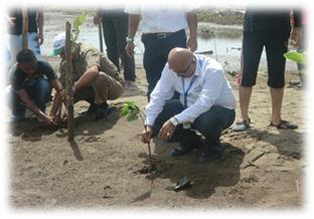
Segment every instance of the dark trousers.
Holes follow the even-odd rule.
[[[45,112],[46,106],[44,105],[48,102],[51,95],[52,88],[48,80],[44,79],[39,79],[35,80],[29,80],[24,83],[24,87],[30,97],[34,102],[37,107],[42,111]],[[12,115],[18,117],[24,117],[26,108],[14,91],[11,89],[9,94],[11,99]]]
[[[191,128],[196,130],[200,132],[205,138],[203,145],[211,148],[215,151],[221,151],[220,139],[222,131],[226,129],[232,125],[235,119],[235,110],[231,110],[220,106],[213,106],[206,112],[202,114],[192,123]],[[169,119],[174,116],[180,113],[185,109],[179,100],[169,100],[165,105],[162,111],[158,116],[153,126],[153,136],[156,136],[164,123]],[[184,129],[182,123],[176,127],[174,134],[169,140],[172,141],[179,142],[182,144],[191,145],[195,146],[200,143],[200,137],[195,134],[195,132],[188,129]]]
[[[144,66],[146,72],[146,76],[148,84],[148,90],[147,95],[149,101],[150,95],[157,83],[161,76],[161,73],[167,61],[170,50],[176,47],[180,47],[185,48],[187,47],[186,42],[186,37],[185,30],[181,30],[176,32],[165,38],[159,38],[154,34],[142,34],[142,41],[145,48],[143,60]]]
[[[255,32],[243,32],[242,59],[242,75],[241,86],[247,87],[251,87],[255,85],[256,81],[259,64],[263,49],[265,46],[267,60],[268,72],[268,86],[274,88],[283,88],[285,84],[285,68],[286,60],[283,55],[287,50],[289,34],[285,33],[278,32],[272,31],[259,31]]]
[[[103,30],[105,42],[107,49],[107,53],[108,57],[116,66],[120,73],[120,63],[119,59],[121,54],[122,62],[124,66],[124,80],[135,81],[135,62],[134,57],[130,57],[126,54],[125,50],[126,44],[126,38],[128,34],[128,15],[121,11],[112,11],[104,10],[101,14],[102,18]]]

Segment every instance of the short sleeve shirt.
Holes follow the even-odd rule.
[[[181,4],[180,4],[175,7],[171,5],[156,4],[153,8],[148,5],[142,5],[136,6],[129,4],[131,5],[126,5],[125,12],[131,14],[137,15],[141,15],[141,19],[140,30],[144,33],[170,32],[174,32],[179,30],[188,28],[187,16],[187,12],[189,12],[196,9],[196,7],[188,9],[188,8]]]
[[[10,81],[13,88],[16,91],[23,89],[24,89],[24,82],[28,81],[29,80],[35,80],[45,78],[50,82],[56,79],[57,77],[53,69],[49,63],[47,62],[41,61],[37,61],[37,67],[35,71],[35,77],[34,77],[30,79],[27,75],[23,70],[18,68],[16,63],[13,67],[12,67],[9,74],[10,76]]]
[[[72,74],[73,80],[74,82],[78,80],[84,73],[87,69],[95,65],[98,67],[99,71],[103,72],[109,75],[118,81],[122,83],[124,79],[120,78],[119,73],[115,65],[103,54],[96,49],[93,48],[82,44],[79,44],[79,50],[76,58],[72,60]],[[63,85],[65,86],[66,82],[66,60],[62,60],[60,64],[60,74],[61,78],[60,79]]]

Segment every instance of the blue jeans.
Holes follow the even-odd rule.
[[[22,35],[18,35],[10,34],[9,37],[9,42],[10,56],[10,60],[9,67],[14,66],[12,65],[16,63],[16,57],[18,53],[18,52],[22,50]],[[37,32],[32,32],[30,33],[28,33],[28,46],[34,53],[37,59],[39,60],[41,59],[41,55],[40,46],[38,42]]]
[[[231,110],[220,106],[212,106],[208,111],[202,114],[191,124],[191,128],[196,130],[200,132],[205,138],[203,142],[203,146],[212,148],[215,151],[221,151],[220,139],[222,131],[226,129],[232,125],[235,119],[235,110]],[[180,113],[185,109],[179,100],[169,100],[165,105],[162,112],[158,116],[153,126],[153,136],[156,136],[164,123],[169,119],[175,115]],[[182,123],[176,127],[174,134],[169,141],[174,141],[189,145],[198,144],[200,141],[200,137],[195,134],[195,132],[188,129],[184,129]]]
[[[144,45],[145,49],[143,58],[144,66],[146,72],[146,76],[148,84],[148,89],[147,96],[149,101],[151,93],[155,87],[161,76],[161,73],[167,61],[170,50],[176,47],[180,47],[185,48],[187,47],[186,42],[186,37],[185,30],[181,30],[176,32],[165,38],[157,38],[155,34],[142,34],[142,41]]]
[[[51,95],[52,88],[50,84],[47,79],[40,78],[42,79],[30,80],[24,82],[24,88],[37,107],[42,111],[45,112],[46,108],[45,104],[48,102]],[[12,111],[12,115],[16,117],[24,117],[26,108],[19,98],[11,86],[9,93],[10,91],[10,96]]]

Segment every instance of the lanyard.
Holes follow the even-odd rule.
[[[185,85],[183,76],[182,78],[182,83],[184,95],[184,107],[187,108],[187,100],[188,94],[192,87],[192,86],[195,81],[197,77],[198,76],[194,75],[191,81],[188,86],[187,90],[185,90]]]

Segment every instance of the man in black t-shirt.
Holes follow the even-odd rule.
[[[10,84],[6,91],[9,92],[11,104],[10,104],[12,111],[13,121],[18,121],[24,118],[26,107],[35,114],[38,119],[51,126],[55,126],[56,124],[55,118],[48,116],[45,112],[46,107],[45,105],[48,101],[51,95],[52,86],[56,91],[58,95],[63,89],[54,71],[48,62],[38,61],[31,49],[24,49],[17,54],[17,63],[12,68],[9,74],[11,86]]]

